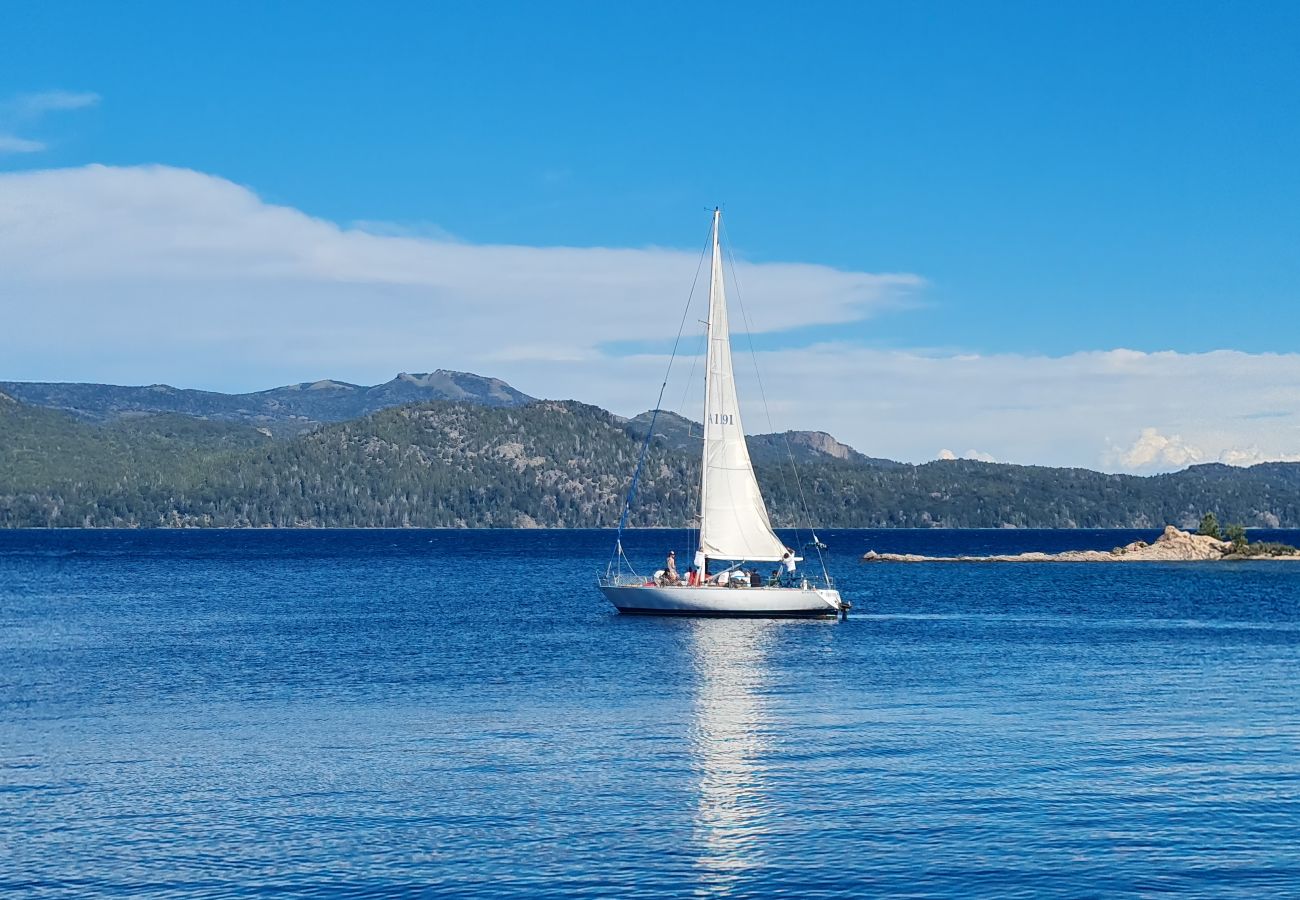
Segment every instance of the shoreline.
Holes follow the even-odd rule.
[[[871,563],[1136,563],[1145,562],[1244,562],[1258,560],[1300,560],[1300,553],[1289,547],[1272,547],[1261,552],[1241,552],[1251,546],[1240,547],[1217,538],[1183,531],[1169,524],[1154,542],[1137,541],[1105,551],[1099,550],[1069,550],[1055,553],[1031,552],[1016,554],[933,556],[914,554],[882,553],[870,550],[860,558],[862,562]]]
[[[34,532],[190,532],[213,531],[376,531],[399,532],[426,531],[518,531],[522,532],[615,531],[617,526],[545,526],[529,527],[507,526],[362,526],[336,525],[220,525],[118,525],[84,526],[0,525],[0,533],[25,531]],[[1017,527],[939,527],[849,526],[819,525],[814,527],[775,525],[775,531],[833,531],[915,533],[991,533],[1070,532],[1085,533],[1108,532],[1155,532],[1159,526]],[[1246,532],[1300,532],[1300,524],[1290,526],[1255,525],[1246,527]],[[694,530],[691,526],[628,526],[624,531],[673,531]],[[931,559],[969,559],[965,557],[934,558]],[[1076,552],[1103,552],[1099,551],[1071,551]]]

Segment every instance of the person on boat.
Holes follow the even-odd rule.
[[[679,581],[679,576],[676,568],[675,551],[670,550],[667,556],[666,562],[664,579],[666,584],[677,584]]]
[[[694,566],[699,573],[698,580],[707,584],[708,579],[707,568],[707,558],[703,549],[698,548],[693,561]]]
[[[763,586],[763,580],[756,568],[749,570],[750,586],[755,588]]]
[[[790,548],[786,547],[781,562],[785,569],[785,578],[787,582],[793,582],[796,570],[796,562],[794,553]]]
[[[699,575],[698,570],[695,565],[688,566],[687,575],[687,586],[697,586],[699,579]]]

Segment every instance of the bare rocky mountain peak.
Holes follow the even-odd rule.
[[[852,463],[863,463],[881,466],[898,466],[894,461],[869,457],[823,431],[788,431],[781,433],[761,433],[747,435],[750,457],[756,462],[787,462],[792,455],[797,463],[833,460]],[[653,416],[656,439],[666,446],[680,450],[699,446],[702,434],[701,425],[675,412],[661,409],[656,416],[651,409],[625,421],[630,432],[643,438]]]
[[[847,460],[858,453],[855,449],[839,441],[829,434],[821,431],[788,432],[791,442],[801,443],[815,451],[836,459]]]

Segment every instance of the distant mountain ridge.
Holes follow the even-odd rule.
[[[27,405],[61,410],[88,421],[105,422],[136,416],[172,413],[216,421],[237,422],[266,428],[276,434],[297,434],[322,424],[358,418],[397,405],[432,400],[469,402],[488,407],[520,406],[536,400],[499,379],[439,368],[431,373],[401,373],[389,382],[368,387],[329,379],[283,386],[257,392],[234,394],[171,387],[167,385],[129,386],[83,383],[0,382],[0,390]]]
[[[892,460],[870,457],[839,441],[828,433],[817,431],[788,431],[783,433],[747,434],[747,444],[752,461],[756,464],[787,464],[791,456],[797,463],[826,462],[840,461],[844,463],[885,467],[897,467],[903,464]],[[655,420],[655,441],[675,451],[700,452],[702,431],[702,425],[669,410],[660,410]],[[649,410],[626,421],[629,433],[643,440],[655,411]]]
[[[167,413],[92,421],[0,395],[0,527],[612,527],[617,521],[642,442],[630,421],[577,401],[538,401],[515,406],[437,400],[401,405],[292,436],[272,437],[263,426]],[[756,451],[756,471],[774,524],[852,527],[1127,527],[1193,526],[1202,514],[1213,510],[1221,520],[1272,527],[1300,527],[1300,463],[1269,463],[1246,468],[1207,465],[1150,477],[957,460],[916,465],[858,460],[839,444],[816,436],[800,449],[799,478],[791,479],[783,435],[773,435],[780,460]],[[672,435],[690,441],[689,422],[667,416],[664,440],[651,442],[630,524],[689,527],[697,511],[700,458],[697,446],[672,444]],[[300,393],[333,394],[338,388],[308,385]]]
[[[240,423],[259,427],[281,437],[304,434],[324,424],[347,421],[400,405],[433,400],[470,403],[491,408],[520,407],[537,401],[498,378],[439,368],[431,373],[401,373],[388,382],[368,387],[331,379],[297,383],[256,392],[237,394],[178,388],[163,384],[132,386],[86,383],[0,382],[0,391],[27,405],[63,411],[83,420],[101,423],[142,416],[177,414],[212,421]],[[824,432],[791,431],[780,434],[759,434],[747,436],[753,461],[785,463],[791,455],[798,462],[837,460],[886,466],[901,465],[893,461],[868,457]],[[665,409],[656,421],[656,440],[677,450],[700,446],[700,425]],[[643,439],[652,412],[648,411],[626,421],[632,434]]]

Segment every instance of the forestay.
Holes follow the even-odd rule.
[[[704,420],[703,471],[701,494],[701,548],[708,557],[727,560],[771,561],[780,560],[786,551],[782,541],[773,533],[767,511],[754,474],[739,411],[732,361],[728,318],[719,239],[720,211],[714,212]]]

